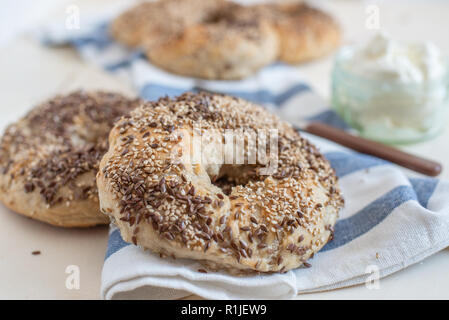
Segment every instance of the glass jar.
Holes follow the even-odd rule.
[[[358,131],[360,135],[369,139],[391,144],[399,144],[416,142],[428,139],[438,134],[442,129],[447,121],[446,114],[449,102],[449,69],[446,64],[444,75],[439,78],[421,83],[402,83],[389,79],[372,79],[353,74],[345,67],[345,49],[337,53],[332,74],[332,107],[346,122]]]

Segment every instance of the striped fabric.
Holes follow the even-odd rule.
[[[336,170],[346,202],[345,206],[335,227],[335,239],[324,247],[311,261],[312,267],[307,269],[302,268],[281,274],[246,277],[235,277],[222,273],[198,273],[199,264],[194,261],[163,259],[123,241],[118,230],[112,225],[103,269],[101,294],[103,298],[177,298],[193,293],[207,298],[226,299],[278,299],[293,298],[297,293],[325,290],[363,283],[371,276],[385,276],[419,261],[449,245],[449,183],[429,178],[408,178],[402,170],[385,161],[351,151],[319,138],[305,135],[318,146]],[[312,91],[296,68],[278,63],[265,68],[253,77],[240,81],[207,81],[182,77],[167,73],[149,64],[140,52],[129,51],[112,41],[107,34],[107,23],[95,23],[83,27],[82,33],[63,31],[59,28],[50,28],[41,34],[46,44],[71,43],[86,60],[132,82],[142,97],[148,99],[177,95],[188,90],[204,89],[236,95],[263,105],[283,118],[295,124],[299,124],[311,119],[321,121],[342,128],[348,128],[334,112],[328,109],[323,100]]]

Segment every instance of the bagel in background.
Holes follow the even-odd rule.
[[[142,41],[147,56],[153,64],[173,73],[205,79],[231,80],[244,78],[251,75],[261,68],[273,62],[278,54],[279,42],[275,32],[271,25],[264,20],[256,19],[251,9],[231,2],[222,2],[213,10],[209,10],[208,15],[204,16],[194,24],[186,24],[174,33],[167,33],[166,37],[157,41]]]
[[[339,46],[341,39],[341,31],[339,26],[335,20],[328,14],[303,2],[295,2],[291,3],[278,4],[272,3],[256,5],[253,8],[260,17],[270,22],[278,34],[280,45],[279,56],[279,60],[292,64],[295,64],[323,57],[331,53]]]
[[[153,2],[143,2],[119,15],[111,24],[110,31],[113,38],[126,46],[142,48],[148,58],[154,65],[176,74],[206,79],[229,80],[243,79],[253,74],[263,67],[278,60],[294,64],[322,57],[332,52],[340,43],[341,31],[338,25],[332,17],[320,10],[301,2],[277,4],[273,3],[243,6],[231,1],[223,0],[160,0]]]
[[[147,45],[155,42],[162,41],[170,35],[174,35],[178,33],[186,27],[196,24],[200,21],[206,20],[211,14],[225,4],[225,0],[162,0],[160,1],[144,1],[125,11],[112,21],[109,30],[111,36],[124,45],[131,47],[143,47],[144,42]]]
[[[109,224],[109,219],[99,210],[98,194],[95,177],[101,158],[108,148],[107,138],[114,121],[140,104],[140,99],[130,99],[116,93],[76,91],[67,95],[59,95],[35,107],[17,122],[8,126],[0,140],[0,201],[12,210],[28,217],[61,227],[86,227],[101,224]]]
[[[97,179],[101,209],[117,225],[124,240],[163,256],[196,259],[212,270],[223,270],[236,274],[252,272],[284,272],[302,265],[308,266],[307,260],[323,247],[333,237],[333,227],[343,203],[334,171],[322,154],[288,124],[259,106],[230,96],[202,92],[197,94],[186,93],[176,98],[162,98],[154,102],[148,102],[131,112],[130,117],[117,122],[109,136],[109,149],[101,161]],[[236,136],[243,137],[247,154],[254,151],[249,145],[255,146],[251,131],[277,129],[275,144],[269,144],[270,160],[277,159],[273,172],[263,172],[267,165],[258,160],[254,163],[233,161],[229,163],[223,161],[226,157],[219,157],[225,132],[236,130]],[[194,134],[204,138],[201,144],[194,143]],[[202,161],[192,161],[198,153]]]

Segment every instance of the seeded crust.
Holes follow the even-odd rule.
[[[0,140],[0,201],[15,212],[56,226],[67,227],[86,227],[101,224],[106,224],[110,221],[99,209],[98,193],[95,178],[100,159],[107,150],[108,146],[107,137],[114,120],[127,113],[140,104],[140,100],[132,100],[117,94],[102,92],[91,92],[77,91],[65,96],[57,96],[35,107],[26,115],[17,122],[8,126]]]
[[[334,19],[324,12],[301,2],[282,4],[265,4],[249,6],[242,6],[227,0],[166,0],[141,3],[120,15],[111,24],[110,33],[117,41],[131,47],[141,47],[153,64],[171,72],[182,75],[210,79],[240,79],[248,76],[278,59],[291,64],[299,63],[324,56],[330,53],[339,45],[341,36],[340,28]]]
[[[221,7],[207,17],[207,19],[191,25],[186,25],[183,29],[159,42],[150,44],[145,43],[146,54],[152,63],[168,71],[182,75],[208,79],[219,79],[228,80],[244,78],[254,73],[261,68],[275,61],[278,53],[278,39],[274,30],[271,25],[262,20],[255,19],[250,9],[234,4],[229,3],[227,6]]]
[[[294,64],[322,57],[329,54],[338,47],[341,39],[341,31],[339,26],[333,18],[326,13],[318,9],[310,7],[306,3],[301,2],[297,3],[271,4],[265,4],[257,5],[253,7],[254,12],[262,19],[266,20],[272,24],[276,31],[280,42],[280,48],[279,59],[288,63]]]
[[[274,30],[269,23],[255,18],[250,9],[231,2],[216,0],[211,1],[187,0],[166,0],[152,3],[143,3],[125,12],[114,20],[111,26],[111,33],[115,39],[124,44],[133,47],[142,47],[150,61],[161,68],[177,74],[208,79],[240,79],[248,76],[276,59],[278,52],[278,39]]]
[[[284,122],[257,105],[233,97],[202,92],[197,94],[187,93],[173,99],[166,98],[146,103],[118,122],[111,131],[109,138],[110,148],[101,161],[97,179],[101,208],[118,227],[124,240],[165,256],[198,260],[211,270],[224,270],[237,274],[252,272],[284,272],[302,265],[309,266],[306,261],[332,238],[334,225],[343,202],[334,171],[317,149]],[[224,164],[217,161],[218,145],[227,129],[240,130],[246,146],[252,138],[245,133],[274,127],[279,130],[277,143],[278,167],[268,175],[262,172],[265,167],[259,160],[253,165]],[[190,161],[197,147],[192,136],[194,132],[205,136],[201,163]]]
[[[223,5],[224,0],[164,0],[160,1],[142,2],[121,14],[116,18],[112,22],[109,29],[111,36],[119,42],[131,47],[142,47],[144,42],[150,43],[165,37],[169,34],[175,34],[187,25],[191,25],[203,20],[219,7]]]
[[[153,29],[151,26],[150,21],[157,21],[160,23],[161,16],[159,12],[162,7],[162,1],[158,1],[156,2],[143,2],[137,5],[131,10],[126,11],[112,21],[109,30],[110,35],[119,42],[130,47],[140,47],[142,40],[146,37],[153,38],[157,37],[157,29],[160,27],[158,23]]]

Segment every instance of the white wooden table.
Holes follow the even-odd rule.
[[[102,264],[107,242],[107,227],[100,227],[82,230],[78,229],[60,229],[14,214],[0,204],[0,299],[20,298],[57,299],[98,299]],[[32,105],[54,94],[79,88],[115,90],[132,95],[134,91],[129,85],[94,67],[85,64],[71,48],[50,49],[43,47],[30,37],[20,35],[0,49],[0,130],[26,112]],[[381,280],[379,290],[369,290],[364,285],[325,292],[301,295],[297,299],[342,299],[437,298],[449,299],[449,248],[423,261]],[[403,1],[382,1],[379,6],[380,26],[388,30],[396,38],[408,40],[432,40],[449,56],[449,42],[445,30],[449,29],[447,14],[449,10],[449,2],[439,1],[409,1],[405,6]],[[349,43],[363,39],[372,32],[365,27],[367,6],[376,1],[333,0],[324,2],[339,18],[345,30],[345,42]],[[449,180],[449,129],[432,141],[404,147],[408,151],[441,161],[445,167],[442,177]],[[329,58],[302,66],[303,73],[307,76],[315,90],[328,98],[329,92],[329,75],[333,61]],[[80,288],[76,290],[66,289],[66,267],[76,264],[80,269]],[[107,6],[108,0],[80,0],[70,2],[83,8],[93,3]],[[65,11],[65,7],[60,4],[50,16]],[[42,251],[40,255],[31,255],[34,250]]]

